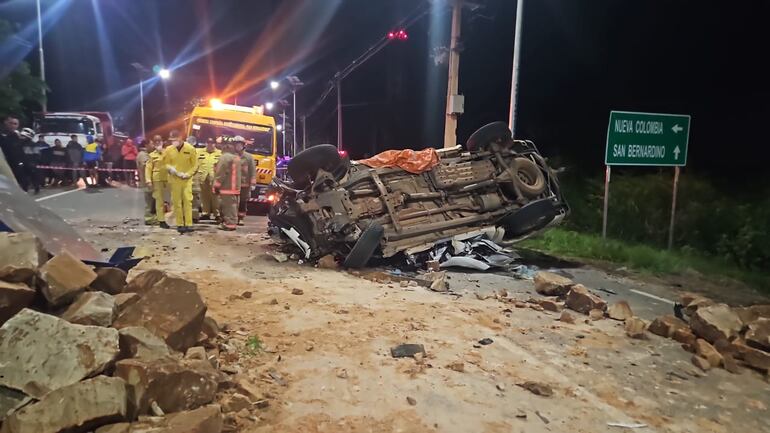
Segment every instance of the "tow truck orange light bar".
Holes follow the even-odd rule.
[[[217,110],[228,110],[249,113],[257,114],[261,115],[264,114],[264,107],[260,105],[256,106],[249,107],[241,106],[230,104],[226,104],[221,101],[221,99],[216,98],[212,98],[209,102],[212,109]]]

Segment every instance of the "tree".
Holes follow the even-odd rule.
[[[48,89],[46,84],[38,77],[32,75],[30,66],[26,61],[22,61],[6,74],[6,71],[0,71],[0,116],[10,114],[22,115],[25,105],[31,103],[41,105],[45,99],[44,90]],[[0,46],[14,34],[14,27],[10,22],[0,19]]]

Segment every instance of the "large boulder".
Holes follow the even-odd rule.
[[[627,301],[622,300],[608,307],[607,313],[608,317],[615,320],[624,321],[634,316],[633,312],[630,306]]]
[[[770,353],[751,347],[740,341],[734,341],[732,344],[736,351],[735,355],[745,363],[753,368],[766,372],[770,372]]]
[[[707,360],[711,367],[718,367],[722,365],[723,361],[723,356],[709,343],[704,340],[699,338],[695,341],[694,348],[697,355]]]
[[[690,326],[695,334],[711,343],[713,343],[721,339],[729,340],[740,332],[743,324],[739,316],[726,304],[715,304],[717,305],[702,306],[697,309],[690,318]]]
[[[145,414],[150,413],[152,402],[156,402],[162,411],[167,413],[193,409],[210,403],[214,400],[220,378],[220,374],[206,361],[185,359],[163,358],[154,360],[131,359],[121,360],[116,363],[114,375],[123,379],[130,385],[130,392],[129,399],[138,414]]]
[[[737,307],[732,309],[741,319],[745,326],[755,321],[760,318],[770,318],[770,304],[763,304],[761,305],[754,305],[746,307]]]
[[[33,271],[43,264],[47,258],[47,254],[44,250],[41,243],[32,233],[24,232],[18,233],[0,232],[0,275],[4,275],[9,272],[9,269],[29,269]]]
[[[199,294],[195,283],[176,277],[166,276],[148,291],[136,302],[124,310],[115,321],[113,326],[118,329],[130,326],[144,326],[153,333],[163,338],[172,349],[183,352],[198,341],[206,311],[206,306]]]
[[[115,302],[112,296],[103,292],[85,292],[78,296],[74,303],[69,306],[61,316],[61,318],[71,323],[84,325],[101,326],[107,327],[111,325],[115,316]]]
[[[77,325],[55,317],[28,309],[24,309],[0,327],[0,384],[15,389],[20,390],[38,399],[49,392],[74,383],[101,372],[119,353],[118,338],[118,331],[111,328]]]
[[[591,310],[595,309],[603,311],[607,310],[607,303],[599,297],[590,293],[586,287],[581,284],[576,284],[568,291],[566,299],[566,307],[573,310],[587,315]]]
[[[750,346],[765,351],[770,352],[770,319],[766,318],[759,318],[748,325],[745,337],[746,343]]]
[[[645,332],[647,328],[647,323],[643,320],[635,316],[627,319],[624,324],[624,328],[627,335],[632,338],[639,339],[646,339],[647,337]]]
[[[148,291],[157,283],[163,279],[167,274],[164,271],[153,269],[144,272],[138,275],[128,282],[124,290],[127,293],[137,293],[141,296]]]
[[[9,416],[3,424],[2,433],[53,433],[77,431],[88,431],[100,425],[125,420],[127,413],[127,393],[125,383],[122,379],[113,377],[100,376],[63,387],[43,396],[39,402],[25,406]]]
[[[140,358],[144,360],[152,360],[167,357],[172,354],[167,345],[163,340],[152,333],[144,327],[127,327],[119,330],[119,338],[121,354],[121,358]]]
[[[112,267],[103,267],[96,270],[97,277],[90,285],[91,290],[101,291],[113,295],[120,293],[124,290],[126,283],[127,273],[121,269]]]
[[[683,292],[680,296],[680,304],[684,307],[684,311],[687,316],[693,315],[698,308],[714,305],[715,303],[714,301],[701,295],[689,292]]]
[[[536,273],[534,280],[535,288],[538,293],[548,296],[565,296],[570,289],[574,285],[573,281],[568,278],[552,272],[541,271]]]
[[[668,338],[672,338],[675,332],[679,329],[688,327],[687,323],[673,315],[669,314],[655,318],[649,325],[648,329],[651,333]]]
[[[0,326],[14,315],[31,304],[35,296],[36,290],[29,288],[25,283],[15,283],[0,281]]]
[[[60,306],[68,303],[72,301],[90,285],[96,278],[96,273],[88,266],[67,252],[65,252],[54,257],[43,265],[39,270],[40,277],[43,282],[42,292],[48,302],[53,306]]]
[[[221,433],[223,426],[223,418],[221,410],[218,405],[209,405],[193,410],[169,414],[164,417],[150,417],[134,423],[123,423],[108,425],[96,429],[95,433]]]
[[[121,293],[114,295],[115,306],[116,310],[116,316],[121,314],[125,309],[140,299],[140,296],[136,293]]]

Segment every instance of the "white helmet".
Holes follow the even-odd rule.
[[[30,139],[30,140],[34,138],[35,132],[30,128],[24,128],[20,131],[20,135],[21,137]]]

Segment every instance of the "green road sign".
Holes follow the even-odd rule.
[[[690,115],[682,115],[616,111],[611,110],[607,136],[605,160],[606,165],[667,166],[686,166],[690,124]]]

